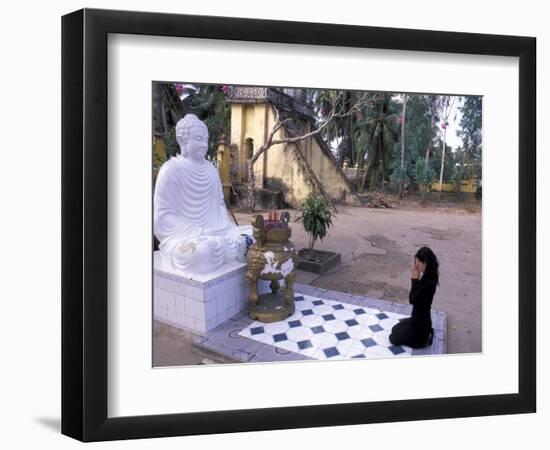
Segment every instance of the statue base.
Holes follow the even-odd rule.
[[[160,252],[156,251],[154,255],[154,319],[201,335],[211,330],[240,313],[245,311],[248,305],[249,288],[245,277],[246,263],[232,262],[227,264],[215,272],[203,275],[191,275],[177,269],[162,265]],[[269,282],[259,286],[263,292],[269,291]]]
[[[281,292],[263,294],[258,296],[258,302],[254,305],[249,305],[249,315],[252,319],[267,323],[279,321],[283,320],[295,313],[295,305],[293,300],[289,305],[286,301],[285,296],[285,291]]]

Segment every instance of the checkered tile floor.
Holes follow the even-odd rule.
[[[239,333],[241,336],[316,359],[331,360],[357,358],[374,358],[404,356],[410,356],[412,351],[410,347],[392,345],[388,339],[391,329],[404,315],[379,310],[305,295],[297,295],[295,298],[296,312],[284,321],[269,323],[254,322]]]

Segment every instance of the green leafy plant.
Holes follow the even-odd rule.
[[[318,196],[310,194],[306,199],[300,210],[300,215],[296,220],[297,222],[301,220],[305,231],[309,234],[309,249],[312,250],[318,238],[321,240],[327,235],[328,229],[332,224],[332,212],[331,207],[327,200],[322,196]]]

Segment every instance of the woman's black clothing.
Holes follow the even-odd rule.
[[[425,347],[428,344],[433,332],[431,317],[431,306],[436,289],[437,283],[435,279],[427,277],[424,275],[419,279],[411,279],[411,287],[409,295],[409,301],[413,306],[411,317],[401,321],[394,326],[389,337],[391,343],[395,345],[403,345],[415,348]]]

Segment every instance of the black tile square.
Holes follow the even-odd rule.
[[[312,346],[312,344],[310,340],[306,340],[302,341],[299,341],[297,344],[300,350],[305,350],[303,349],[311,348]]]
[[[322,305],[325,303],[321,300],[314,300],[312,303],[312,304],[317,306]]]
[[[335,316],[331,314],[327,314],[322,316],[325,321],[335,320]]]
[[[362,344],[367,348],[377,345],[377,342],[373,339],[371,338],[361,339]]]
[[[286,333],[281,333],[273,336],[275,342],[279,342],[288,340]]]
[[[344,306],[340,304],[331,305],[333,306],[331,307],[335,310],[340,310],[344,309]]]
[[[391,352],[395,355],[397,355],[405,352],[405,350],[400,346],[393,345],[389,347],[388,347]]]
[[[302,310],[301,312],[303,316],[307,316],[312,315],[314,314],[312,310],[310,309],[304,309],[306,310]]]
[[[323,351],[328,358],[336,356],[340,354],[340,353],[336,347],[332,347],[328,348],[323,350]]]
[[[366,311],[364,309],[360,308],[356,309],[354,309],[353,312],[357,315],[367,314],[366,313]]]
[[[353,358],[365,358],[365,355],[363,354],[358,354],[352,357]]]
[[[382,320],[388,318],[388,316],[384,313],[379,313],[375,315],[378,319]]]
[[[302,296],[295,296],[294,299],[296,302],[301,301],[305,300],[304,299],[304,297]]]
[[[263,327],[261,326],[259,327],[255,327],[250,329],[251,335],[255,335],[264,333],[265,331]]]
[[[289,321],[288,324],[290,328],[293,328],[301,326],[302,324],[300,320],[292,320],[294,321]]]
[[[350,319],[345,321],[346,324],[351,327],[351,326],[355,326],[360,324],[354,319]]]
[[[316,327],[312,327],[311,330],[314,334],[319,334],[325,332],[325,330],[323,326],[314,326]]]
[[[376,324],[372,325],[368,327],[373,331],[376,332],[383,330],[383,329],[380,325]]]
[[[341,341],[344,340],[351,338],[347,332],[340,332],[335,334],[336,338]]]

